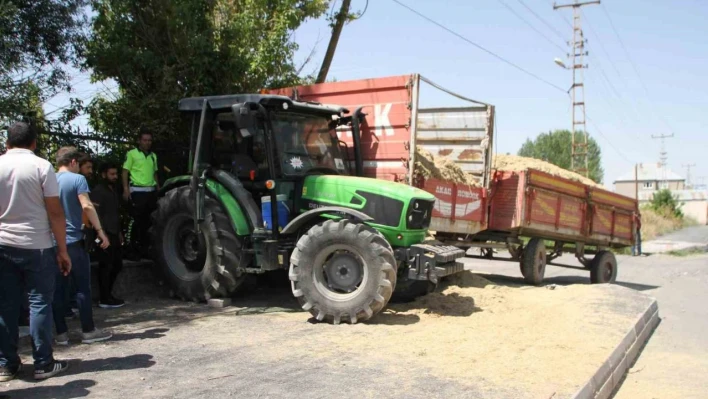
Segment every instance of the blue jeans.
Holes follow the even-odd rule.
[[[0,245],[0,366],[15,367],[21,362],[17,352],[18,348],[18,321],[22,305],[26,294],[29,300],[30,318],[30,333],[32,338],[34,363],[35,367],[40,367],[53,362],[52,339],[52,303],[58,266],[56,262],[56,252],[54,248],[44,249],[23,249]]]
[[[55,275],[56,281],[56,288],[54,296],[53,316],[57,335],[68,332],[68,327],[65,320],[66,310],[69,305],[67,298],[69,279],[72,281],[76,289],[76,299],[83,332],[90,332],[94,330],[94,325],[92,311],[91,286],[90,263],[89,255],[85,250],[82,242],[68,244],[68,251],[72,264],[72,268],[69,276],[63,276],[58,269]]]
[[[632,255],[634,256],[638,256],[642,254],[641,245],[641,232],[637,230],[635,240],[635,245],[632,246]]]

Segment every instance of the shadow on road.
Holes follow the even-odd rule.
[[[553,284],[562,286],[578,284],[582,284],[587,285],[591,284],[589,277],[575,276],[556,276],[543,279],[543,285],[548,285]],[[497,274],[481,274],[482,276],[496,284],[513,287],[529,286],[522,277],[515,277]],[[613,284],[639,291],[653,290],[661,286],[650,285],[628,282],[618,281]]]
[[[124,357],[113,357],[101,359],[87,360],[75,359],[69,360],[69,369],[63,375],[73,375],[90,372],[118,371],[149,368],[156,364],[151,354],[136,354]]]
[[[156,339],[164,337],[166,332],[170,330],[167,328],[152,328],[139,333],[119,333],[114,335],[111,339],[112,342],[121,341],[125,341],[139,339],[139,340],[146,339]]]
[[[20,389],[11,390],[0,393],[0,399],[19,399],[23,398],[42,399],[64,399],[84,397],[88,396],[90,392],[87,388],[94,387],[97,383],[93,380],[80,380],[70,381],[63,385],[41,385]]]

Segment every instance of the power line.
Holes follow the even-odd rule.
[[[652,100],[648,90],[640,74],[636,65],[627,49],[618,32],[608,12],[605,7],[601,5],[601,7],[609,22],[624,52],[640,82],[648,101],[652,107],[653,113],[655,117],[658,114],[663,122],[669,130],[673,132],[672,128],[664,116],[664,115],[658,112],[655,105]]]
[[[525,23],[533,30],[554,46],[559,49],[564,53],[567,52],[567,48],[563,48],[535,27],[512,8],[502,0],[498,0],[501,4],[517,17]]]
[[[635,162],[634,162],[627,157],[623,152],[618,149],[602,131],[599,127],[594,121],[594,120],[589,117],[590,116],[586,114],[587,119],[598,133],[603,137],[606,141],[615,151],[619,155],[627,162],[633,165],[637,163]]]
[[[532,77],[561,92],[566,93],[566,90],[557,85],[554,84],[527,70],[487,49],[432,19],[422,14],[416,10],[402,3],[398,0],[392,0],[392,1],[405,8],[422,18],[435,25],[488,54],[510,66]]]
[[[561,14],[557,13],[553,13],[556,15],[560,17],[567,25],[569,27],[573,30],[573,26],[570,21],[566,17]],[[549,4],[551,4],[551,6],[555,6],[556,4],[554,0],[549,0]]]
[[[532,14],[552,31],[564,42],[566,41],[566,40],[562,34],[550,24],[543,18],[541,17],[521,0],[516,0]]]

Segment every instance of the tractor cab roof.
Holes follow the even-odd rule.
[[[313,114],[319,114],[323,116],[339,115],[340,116],[349,111],[343,107],[335,108],[316,103],[294,101],[287,97],[278,95],[250,94],[237,94],[235,95],[207,96],[184,98],[179,101],[178,109],[182,112],[201,112],[204,101],[207,101],[209,108],[213,110],[230,110],[233,105],[240,103],[249,102],[258,103],[267,108],[277,107],[283,109],[283,104],[287,104],[287,110]]]

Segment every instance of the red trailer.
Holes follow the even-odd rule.
[[[519,262],[526,281],[533,284],[541,284],[546,264],[566,252],[573,252],[584,267],[590,269],[592,283],[614,282],[617,272],[616,259],[609,249],[630,246],[634,241],[636,201],[609,191],[531,169],[521,172],[492,171],[494,132],[494,106],[459,95],[443,88],[417,74],[321,84],[281,89],[273,92],[301,100],[347,107],[353,113],[353,119],[362,121],[354,129],[343,128],[338,132],[340,140],[352,147],[352,131],[360,131],[362,175],[403,182],[420,187],[436,196],[430,229],[435,231],[438,240],[463,248],[478,248],[478,254],[468,250],[468,257],[495,259],[497,250],[507,250],[512,258],[500,258]],[[448,158],[478,178],[479,186],[473,186],[436,179],[415,178],[416,147],[425,149],[435,156]],[[465,106],[446,107],[432,106],[427,101],[447,101],[446,96]]]

